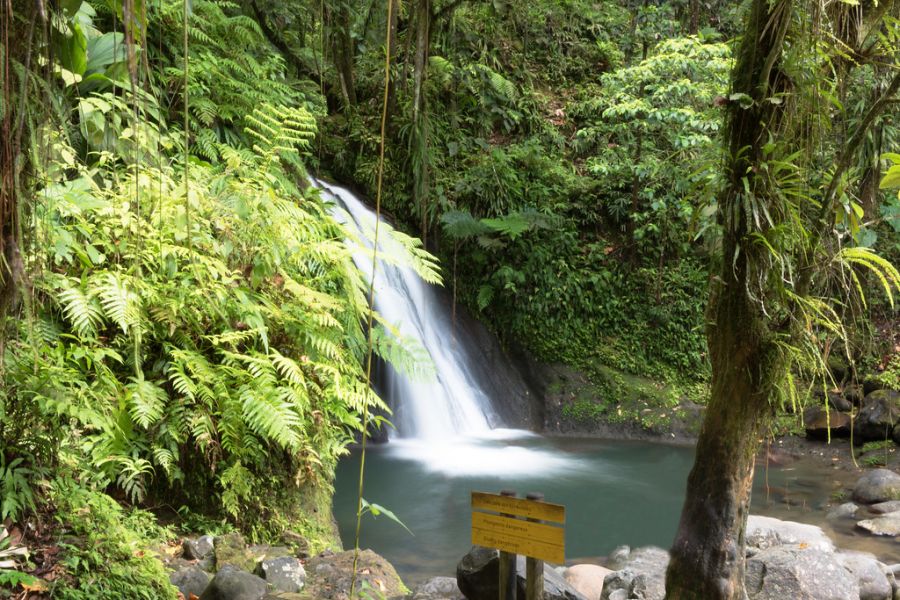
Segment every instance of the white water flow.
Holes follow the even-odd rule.
[[[490,431],[489,416],[492,412],[490,400],[466,367],[469,363],[464,342],[455,338],[451,319],[432,289],[411,268],[394,264],[390,257],[402,256],[407,250],[391,238],[386,227],[379,234],[379,258],[376,269],[374,296],[375,309],[405,338],[424,348],[433,363],[436,376],[424,381],[414,381],[390,367],[382,384],[383,395],[395,414],[393,420],[399,437],[437,441],[462,436],[480,436]],[[347,212],[336,211],[335,216],[346,225],[355,228],[360,241],[366,246],[354,253],[354,261],[368,281],[372,272],[372,251],[376,214],[347,189],[316,181],[324,196]]]

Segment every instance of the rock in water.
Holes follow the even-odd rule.
[[[250,573],[237,569],[229,564],[220,569],[200,597],[200,600],[260,600],[266,595],[267,586],[264,580]]]
[[[186,538],[182,543],[183,551],[183,558],[191,560],[201,560],[207,557],[214,550],[214,541],[213,536],[205,535],[195,539]]]
[[[589,600],[599,600],[601,596],[605,577],[614,571],[597,565],[587,564],[578,564],[566,569],[563,575],[567,583]]]
[[[800,545],[783,545],[762,550],[747,560],[745,582],[749,600],[845,600],[859,598],[859,586],[856,578],[837,561],[835,554]]]
[[[875,441],[891,439],[894,427],[900,419],[900,393],[890,390],[876,390],[867,395],[853,425],[854,440],[860,443],[868,441]]]
[[[474,546],[461,560],[457,567],[457,585],[468,600],[494,600],[498,597],[499,555],[498,550]],[[584,596],[571,587],[557,571],[544,564],[544,591],[543,600],[586,600]],[[525,558],[519,556],[517,562],[517,580],[518,596],[524,598],[525,590]]]
[[[835,555],[839,563],[857,578],[860,592],[859,600],[891,600],[893,592],[891,584],[884,570],[884,566],[870,553],[850,551],[841,551]]]
[[[900,500],[900,475],[886,469],[875,469],[864,474],[857,482],[853,491],[853,497],[856,501],[868,504],[879,503],[894,500]]]
[[[186,599],[190,598],[191,594],[200,597],[208,585],[210,580],[210,575],[196,566],[186,566],[170,574],[169,580],[182,594]]]
[[[266,559],[261,562],[258,569],[258,573],[270,585],[276,590],[286,592],[298,592],[303,588],[306,578],[304,567],[298,559],[293,557],[279,557],[281,558]]]
[[[877,514],[886,514],[894,512],[900,512],[900,500],[894,500],[892,501],[882,502],[869,506],[870,511]]]
[[[763,550],[774,547],[789,544],[805,544],[811,548],[826,552],[833,552],[835,548],[834,544],[821,528],[811,525],[788,521],[784,521],[774,518],[755,515],[749,515],[746,531],[746,546],[752,550]]]
[[[830,510],[826,515],[826,519],[831,520],[838,520],[852,518],[854,517],[859,509],[859,506],[852,502],[848,502],[840,505]]]
[[[863,520],[857,523],[858,528],[865,530],[874,535],[885,536],[900,536],[900,512],[889,513],[872,519]]]

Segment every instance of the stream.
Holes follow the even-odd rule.
[[[631,441],[544,437],[517,430],[494,430],[489,436],[454,439],[445,443],[427,443],[416,440],[397,440],[385,445],[371,445],[367,453],[364,499],[389,509],[412,531],[412,535],[385,516],[364,515],[361,546],[371,548],[392,562],[408,586],[438,575],[454,575],[457,562],[470,549],[470,492],[514,489],[521,495],[533,491],[544,492],[547,501],[566,505],[566,556],[570,562],[596,562],[620,545],[656,545],[667,548],[673,540],[683,500],[685,482],[693,460],[693,448]],[[900,562],[900,543],[855,532],[852,521],[833,523],[824,520],[828,504],[843,502],[834,495],[857,476],[806,457],[782,467],[757,468],[752,513],[822,526],[839,547],[872,552],[886,563]],[[359,451],[342,460],[337,473],[334,510],[345,548],[354,547]]]

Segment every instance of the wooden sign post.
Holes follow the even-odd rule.
[[[529,494],[526,499],[516,498],[514,492],[504,491],[501,495],[472,491],[472,544],[500,549],[500,600],[514,600],[515,558],[518,554],[526,555],[526,600],[541,600],[543,593],[543,561],[561,564],[565,561],[564,540],[565,506],[543,502],[543,494]],[[513,567],[505,567],[511,563]]]

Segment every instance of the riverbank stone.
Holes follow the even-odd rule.
[[[240,570],[229,564],[221,568],[200,596],[200,600],[260,600],[266,595],[267,586],[264,580],[248,572]]]
[[[214,537],[205,535],[195,539],[187,538],[182,543],[183,552],[182,556],[186,559],[191,560],[202,560],[211,554],[214,549]]]
[[[308,561],[305,568],[307,575],[304,587],[299,595],[305,600],[348,600],[353,577],[354,552],[351,550],[338,553],[326,552],[319,554]],[[393,566],[381,556],[369,549],[360,551],[357,567],[357,591],[366,588],[370,590],[369,595],[379,598],[383,597],[389,600],[405,598],[408,592]]]
[[[900,512],[892,512],[875,518],[859,521],[855,526],[877,536],[891,536],[895,537],[900,536]]]
[[[605,577],[614,571],[598,565],[588,564],[578,564],[570,567],[563,572],[563,576],[566,582],[589,600],[599,600],[601,596]]]
[[[900,393],[890,390],[875,390],[867,395],[863,401],[862,407],[856,417],[853,427],[854,441],[860,444],[869,441],[877,441],[891,439],[894,427],[900,419]]]
[[[605,600],[665,600],[665,574],[670,558],[668,552],[661,548],[651,546],[631,549],[626,546],[617,548],[610,556],[609,567],[616,570],[605,577],[600,599]]]
[[[297,558],[288,556],[277,558],[265,559],[258,565],[257,574],[276,590],[286,592],[298,592],[303,588],[306,578],[306,573],[302,564]]]
[[[853,491],[853,499],[860,503],[872,504],[895,500],[900,500],[900,475],[888,469],[875,469],[865,473],[857,482]]]
[[[874,504],[868,507],[868,510],[873,513],[882,515],[894,512],[900,512],[900,500],[893,500]]]
[[[826,515],[826,519],[830,521],[853,518],[859,509],[858,505],[852,502],[847,502],[831,509]]]
[[[435,577],[416,587],[412,595],[410,600],[466,600],[465,597],[459,589],[456,579],[452,577]]]
[[[839,562],[833,553],[798,544],[796,545],[783,545],[762,550],[747,560],[745,580],[749,600],[845,600],[859,598],[859,585],[855,576]]]
[[[457,583],[460,590],[468,600],[495,600],[498,596],[499,554],[497,550],[478,546],[474,546],[460,561],[457,567]],[[543,600],[586,600],[584,596],[569,585],[555,569],[544,564],[544,591]],[[519,597],[525,597],[525,557],[519,556],[517,562],[517,588]]]
[[[851,432],[851,419],[849,415],[832,408],[828,410],[821,405],[817,404],[806,408],[803,413],[804,429],[808,438],[818,440],[826,440],[829,436],[836,437],[849,437]]]
[[[783,545],[800,544],[824,552],[831,552],[835,551],[835,545],[822,529],[816,526],[757,515],[749,515],[746,531],[746,544],[748,553],[752,553]]]
[[[209,584],[211,577],[209,574],[197,566],[192,565],[181,568],[170,574],[169,579],[170,583],[178,589],[185,598],[189,598],[192,594],[199,597],[204,591]]]
[[[248,549],[244,538],[240,533],[235,532],[216,537],[214,541],[214,546],[216,562],[216,569],[220,570],[225,566],[230,565],[240,570],[250,572],[254,571],[259,559],[255,554]]]
[[[871,553],[851,551],[841,551],[834,554],[841,565],[856,577],[859,588],[859,600],[891,600],[893,593],[891,582],[885,572],[885,567]]]

